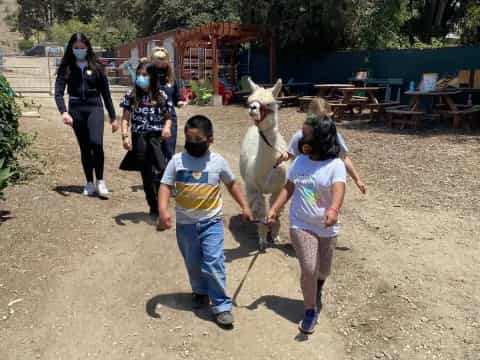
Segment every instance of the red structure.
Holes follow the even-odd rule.
[[[240,45],[246,43],[254,41],[261,41],[268,47],[270,56],[270,81],[274,80],[276,69],[276,61],[274,39],[273,34],[269,31],[260,30],[257,26],[253,25],[222,23],[212,23],[194,28],[175,30],[163,33],[158,33],[148,37],[141,38],[117,48],[116,54],[118,58],[149,57],[151,50],[154,46],[162,46],[168,49],[174,62],[176,77],[183,80],[209,79],[213,80],[213,89],[215,94],[219,94],[219,83],[220,75],[234,84],[238,81],[236,67]]]

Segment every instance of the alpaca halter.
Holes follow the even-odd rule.
[[[274,113],[275,112],[267,107],[268,106],[261,105],[259,110],[259,114],[260,116],[258,120],[254,120],[255,123],[258,124],[262,123],[269,114]],[[252,115],[249,116],[253,117]]]
[[[268,115],[273,112],[272,110],[265,106],[261,106],[260,109],[260,118],[259,123],[263,122]]]

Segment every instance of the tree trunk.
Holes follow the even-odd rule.
[[[450,1],[448,0],[439,0],[438,5],[438,9],[437,7],[436,14],[434,24],[435,27],[440,27],[442,23],[447,5],[447,3]]]
[[[438,0],[430,0],[432,1],[427,1],[425,5],[424,18],[424,22],[423,41],[430,43],[431,41],[432,36],[433,32],[433,25],[435,17],[436,9],[438,4]]]

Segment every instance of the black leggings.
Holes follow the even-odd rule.
[[[164,143],[161,138],[161,134],[132,134],[132,144],[133,150],[136,154],[137,160],[141,168],[141,175],[146,199],[152,213],[158,213],[158,194],[160,183],[166,164],[165,156],[162,151],[162,146]]]
[[[104,114],[103,107],[87,105],[70,104],[69,113],[73,119],[73,128],[79,144],[81,153],[81,159],[85,175],[87,182],[93,182],[93,172],[95,169],[95,175],[97,180],[103,180],[104,164],[103,138],[104,130]]]

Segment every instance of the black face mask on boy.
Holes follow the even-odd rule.
[[[208,150],[208,145],[207,141],[199,142],[194,142],[186,141],[185,144],[185,149],[187,153],[194,157],[201,157],[205,155]]]

